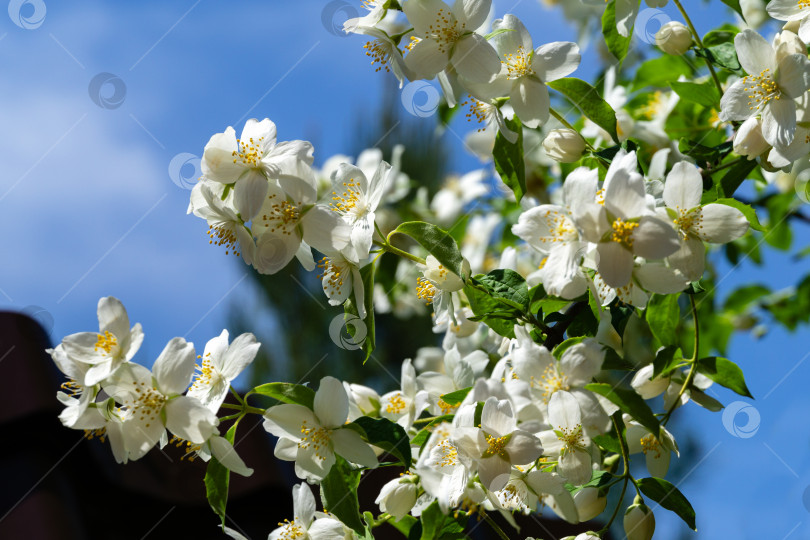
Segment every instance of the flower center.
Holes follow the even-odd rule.
[[[620,244],[629,249],[632,249],[633,245],[633,240],[632,236],[633,232],[639,225],[638,223],[624,221],[618,217],[612,224],[613,232],[611,236],[611,240]]]
[[[224,224],[210,225],[207,233],[209,237],[209,245],[226,246],[226,255],[232,252],[236,257],[240,255],[237,249],[238,245],[238,241],[232,226],[222,223]]]
[[[284,522],[279,522],[278,525],[283,529],[278,537],[281,540],[293,540],[307,537],[307,532],[303,527],[299,525],[296,518],[291,522],[285,518]]]
[[[147,421],[145,427],[150,427],[150,423],[159,417],[160,412],[165,404],[167,398],[151,386],[147,386],[145,382],[137,382],[135,389],[135,397],[133,401],[128,404],[133,418],[137,417],[141,421]]]
[[[459,40],[465,31],[466,24],[459,24],[454,15],[449,11],[444,9],[440,9],[433,24],[429,25],[426,37],[431,38],[437,42],[439,52],[444,53],[448,52],[449,47]]]
[[[577,232],[571,220],[565,215],[555,211],[547,211],[544,215],[546,226],[549,232],[549,236],[544,236],[539,239],[542,243],[550,242],[561,242],[577,240]]]
[[[662,447],[660,442],[651,434],[648,435],[640,439],[642,450],[645,455],[649,452],[654,452],[654,456],[656,459],[661,457],[661,451]]]
[[[319,274],[317,278],[322,280],[322,286],[325,293],[328,297],[337,295],[343,286],[343,280],[344,274],[348,276],[349,272],[345,266],[336,264],[327,257],[323,257],[318,263],[318,267],[323,269],[323,273]]]
[[[281,235],[291,235],[300,218],[300,208],[301,202],[296,203],[286,200],[272,202],[269,206],[268,212],[262,215],[262,220],[268,228],[270,233],[278,231]],[[269,195],[267,199],[272,201],[277,198],[276,194]]]
[[[111,355],[113,348],[117,347],[118,343],[115,335],[108,331],[105,331],[103,335],[101,334],[97,334],[97,341],[94,348],[95,353],[102,349],[103,353],[101,354],[106,354]]]
[[[523,46],[521,45],[514,54],[506,54],[505,59],[502,63],[508,68],[507,80],[516,79],[523,76],[531,76],[535,74],[534,70],[531,67],[531,61],[533,52],[524,50]]]
[[[327,448],[330,440],[328,430],[320,426],[308,428],[306,419],[304,420],[300,430],[301,436],[301,440],[298,444],[298,449],[307,449],[312,447],[314,451],[315,457],[321,460],[325,460],[325,456],[321,454],[321,450]]]
[[[420,276],[417,280],[417,284],[416,288],[417,298],[425,301],[427,306],[432,303],[434,297],[437,292],[436,288],[428,279]]]
[[[571,450],[582,447],[584,442],[584,438],[581,424],[577,424],[574,428],[569,429],[561,427],[558,427],[557,433],[558,439],[564,443],[566,449]]]
[[[241,161],[246,166],[255,168],[260,166],[262,156],[262,152],[260,144],[264,137],[262,137],[255,141],[252,137],[246,142],[239,139],[236,140],[241,150],[232,152],[233,162],[234,163]]]
[[[750,92],[748,96],[749,100],[748,104],[751,111],[758,111],[773,99],[777,100],[781,99],[781,91],[774,79],[774,75],[768,67],[761,72],[759,76],[746,76],[743,80],[745,87],[745,91]]]
[[[508,458],[505,447],[511,437],[507,435],[499,437],[495,437],[485,433],[485,438],[488,446],[482,457],[486,458],[498,455],[503,458]]]
[[[568,390],[569,386],[566,381],[566,378],[564,374],[558,371],[554,365],[550,364],[545,369],[541,377],[539,385],[543,390],[543,394],[542,398],[545,403],[548,403],[552,395],[556,392],[562,390]],[[532,385],[534,381],[534,378],[532,378]]]
[[[386,412],[393,414],[400,414],[404,412],[407,406],[406,402],[403,398],[401,393],[397,393],[388,400],[388,404],[386,406]]]
[[[371,64],[373,66],[378,63],[374,72],[379,72],[384,68],[386,72],[390,72],[390,69],[388,65],[389,59],[391,55],[390,44],[387,43],[379,39],[367,42],[363,47],[366,51],[365,54],[372,59]]]

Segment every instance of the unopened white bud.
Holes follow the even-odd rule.
[[[418,488],[414,482],[416,478],[414,475],[405,475],[389,482],[384,486],[375,502],[379,505],[381,511],[389,513],[397,520],[407,515],[416,503]]]
[[[682,55],[688,51],[692,43],[692,37],[688,28],[682,23],[675,21],[670,21],[662,26],[655,35],[656,44],[661,50],[670,55]]]
[[[751,117],[742,124],[735,135],[733,143],[733,148],[734,152],[741,156],[746,156],[748,160],[752,160],[759,156],[771,147],[763,137],[761,120],[755,117]]]
[[[655,528],[655,520],[653,512],[647,506],[642,503],[637,503],[630,506],[625,513],[623,523],[627,540],[651,540],[653,536]]]
[[[548,156],[556,161],[564,163],[571,163],[575,162],[581,158],[585,149],[585,141],[575,130],[564,128],[551,130],[543,142],[543,146]]]
[[[607,503],[607,498],[599,493],[599,489],[592,487],[585,487],[576,492],[574,496],[574,500],[577,510],[580,522],[588,521],[596,517],[604,511]]]

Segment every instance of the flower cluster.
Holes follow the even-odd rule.
[[[741,185],[757,194],[803,176],[810,166],[810,126],[808,120],[810,2],[770,1],[766,13],[788,24],[769,41],[753,29],[726,25],[710,36],[698,36],[680,0],[672,0],[685,20],[664,24],[652,40],[665,55],[694,55],[695,62],[644,60],[631,81],[617,64],[606,69],[601,91],[570,75],[578,68],[588,32],[597,20],[610,54],[629,63],[639,0],[575,0],[559,6],[580,27],[580,41],[536,44],[523,22],[510,13],[490,21],[491,1],[367,0],[365,15],[346,21],[344,31],[368,37],[364,48],[376,70],[390,72],[401,82],[437,78],[448,111],[470,104],[468,118],[484,124],[464,140],[483,168],[448,177],[435,193],[402,172],[405,148],[397,144],[388,163],[380,149],[368,149],[355,158],[334,155],[315,168],[313,145],[304,141],[278,142],[273,121],[248,119],[238,140],[232,126],[210,138],[202,157],[202,176],[192,190],[188,212],[207,221],[210,240],[265,275],[279,272],[295,257],[306,271],[316,271],[327,300],[374,331],[374,312],[405,318],[424,315],[431,306],[434,341],[401,363],[400,377],[387,392],[326,375],[317,386],[271,382],[239,396],[230,383],[253,360],[259,345],[251,333],[229,342],[227,331],[207,343],[194,376],[194,346],[181,338],[171,340],[150,370],[131,362],[144,336],[116,298],[99,301],[99,331],[70,335],[49,353],[68,379],[60,395],[63,425],[108,438],[118,462],[137,459],[172,435],[192,452],[241,474],[251,473],[218,428],[220,409],[231,409],[231,418],[257,413],[276,440],[275,457],[293,463],[301,483],[293,488],[294,516],[270,533],[270,538],[369,538],[374,528],[390,520],[409,537],[441,520],[450,538],[462,531],[469,517],[499,513],[512,525],[515,516],[548,510],[571,524],[602,517],[612,487],[621,484],[621,494],[600,531],[581,533],[575,540],[601,539],[621,513],[627,538],[648,540],[656,529],[652,501],[674,512],[694,529],[695,513],[685,496],[665,478],[679,445],[667,426],[676,410],[690,402],[715,412],[724,406],[706,392],[714,383],[751,398],[739,365],[715,354],[725,343],[706,339],[701,280],[707,272],[707,245],[726,245],[729,256],[762,227],[753,206],[734,197]],[[382,465],[400,467],[401,474],[383,486],[376,499],[381,516],[356,513],[359,478]],[[583,114],[570,121],[553,106],[564,97]],[[257,392],[281,403],[260,409],[247,402]],[[759,200],[775,228],[781,223],[768,195]],[[376,345],[373,336],[357,345],[368,360]],[[321,513],[308,484],[340,487],[321,490]],[[649,477],[636,479],[635,458],[644,460]],[[378,260],[397,256],[398,264],[383,269]],[[630,485],[636,489],[632,505],[622,500]],[[668,0],[646,0],[649,7],[664,7]],[[738,9],[752,25],[756,14]],[[223,403],[230,390],[239,404]],[[386,271],[385,287],[374,280]]]

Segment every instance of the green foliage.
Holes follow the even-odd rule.
[[[589,119],[609,133],[614,140],[618,140],[616,114],[610,105],[601,97],[596,89],[585,81],[571,77],[550,81],[548,85],[562,94]]]
[[[676,487],[666,480],[659,478],[649,477],[638,480],[637,484],[642,493],[651,499],[657,502],[664,508],[674,512],[693,530],[697,530],[695,521],[696,517],[695,512],[688,500]]]
[[[336,456],[336,461],[331,470],[320,484],[321,500],[325,510],[334,515],[347,526],[362,536],[366,530],[361,518],[357,494],[357,490],[360,480],[360,472],[352,468],[350,464],[340,456]]]
[[[523,147],[523,133],[522,124],[517,117],[513,119],[504,119],[506,127],[519,135],[514,143],[510,143],[499,131],[496,135],[493,151],[493,157],[495,168],[502,180],[515,194],[516,201],[520,202],[526,191],[526,174]]]

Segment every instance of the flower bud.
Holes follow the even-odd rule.
[[[675,21],[670,21],[662,26],[655,35],[656,44],[661,50],[670,55],[682,55],[689,50],[692,43],[692,37],[688,28],[682,23]]]
[[[384,485],[378,497],[375,502],[379,505],[381,511],[389,513],[397,520],[401,519],[412,509],[416,502],[418,489],[415,483],[416,476],[412,475],[404,475],[393,480]]]
[[[651,540],[655,529],[655,520],[653,512],[642,502],[635,502],[627,510],[624,516],[623,524],[627,540]],[[636,497],[636,501],[639,501],[639,497]]]
[[[603,512],[607,503],[607,498],[601,495],[598,488],[592,487],[585,487],[576,492],[574,496],[574,500],[578,513],[580,522],[588,521],[596,517]]]
[[[585,149],[585,140],[575,130],[567,129],[555,129],[550,132],[542,143],[547,155],[556,161],[564,163],[573,163],[580,159]]]
[[[771,147],[763,137],[761,120],[755,117],[751,117],[742,124],[735,135],[733,143],[733,148],[734,152],[741,156],[744,156],[751,160],[755,159]]]

